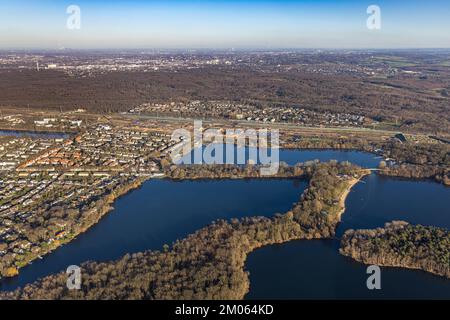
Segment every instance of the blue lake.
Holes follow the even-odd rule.
[[[317,150],[313,149],[309,150],[287,149],[273,149],[279,152],[279,161],[283,161],[290,165],[314,160],[318,160],[322,162],[326,162],[332,160],[336,160],[340,162],[344,161],[348,161],[366,168],[377,168],[382,158],[370,153],[348,150]],[[229,159],[233,159],[229,163],[236,163],[240,159],[237,154],[242,153],[244,161],[243,163],[239,162],[236,164],[245,164],[250,158],[256,163],[261,163],[260,156],[255,147],[234,147]],[[210,153],[211,153],[213,157],[217,154],[214,152],[205,151],[205,145],[202,148],[198,147],[190,153],[180,158],[178,163],[197,164],[203,163],[204,157]],[[226,147],[219,148],[217,145],[213,145],[217,150],[221,150],[222,156],[217,156],[221,164],[226,163],[229,155],[227,153]],[[269,149],[262,154],[267,154],[268,157],[272,156],[272,151]],[[195,158],[196,149],[198,152],[198,159]]]
[[[277,212],[282,213],[290,209],[307,185],[307,181],[291,180],[230,180],[188,181],[178,182],[157,179],[145,182],[142,187],[127,194],[115,201],[114,210],[102,218],[100,222],[74,240],[20,270],[19,277],[0,280],[0,290],[10,290],[28,283],[46,275],[64,270],[71,264],[77,265],[87,260],[106,261],[116,259],[126,254],[152,249],[160,250],[164,244],[170,244],[177,239],[182,238],[217,219],[226,219],[261,215],[270,216]]]
[[[46,139],[64,139],[69,137],[70,135],[69,134],[54,132],[44,132],[30,131],[0,130],[0,136],[4,136],[25,137],[37,138]]]
[[[381,275],[382,290],[368,290],[366,286],[367,275],[365,266],[339,254],[339,239],[331,240],[295,241],[280,245],[264,247],[251,253],[248,258],[246,268],[250,273],[251,289],[246,299],[422,299],[450,299],[450,280],[420,271],[394,268],[382,268]],[[353,188],[346,201],[346,210],[342,217],[342,221],[337,230],[338,238],[348,229],[374,228],[383,226],[385,222],[396,220],[404,220],[414,224],[433,225],[450,229],[450,188],[428,181],[410,181],[381,177],[374,174],[366,177]]]
[[[164,244],[169,244],[216,220],[261,215],[269,216],[289,210],[307,186],[307,181],[271,179],[250,179],[244,180],[186,181],[178,182],[167,180],[149,180],[140,188],[132,191],[115,202],[113,211],[101,219],[99,223],[70,243],[59,248],[43,258],[22,269],[18,277],[0,280],[0,290],[10,290],[34,281],[43,276],[64,270],[70,265],[90,260],[104,261],[117,259],[125,254],[151,249],[160,250]],[[366,275],[364,266],[338,254],[338,240],[323,240],[318,241],[296,241],[281,245],[262,248],[250,254],[246,268],[250,271],[251,289],[247,298],[341,298],[392,297],[403,298],[415,292],[432,298],[449,297],[450,281],[417,271],[383,268],[382,279],[383,291],[370,293],[365,287]],[[450,189],[432,182],[394,180],[371,175],[354,187],[347,200],[347,209],[338,230],[338,235],[349,228],[369,228],[383,225],[386,220],[401,219],[414,223],[431,224],[450,228],[450,217],[448,211]],[[365,167],[376,167],[381,159],[371,154],[353,151],[280,150],[280,159],[290,164],[317,159],[324,161],[332,160],[349,161]]]

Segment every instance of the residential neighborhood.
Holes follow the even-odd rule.
[[[302,125],[315,126],[327,125],[328,126],[344,126],[359,127],[372,122],[371,120],[361,115],[346,113],[318,112],[297,106],[283,108],[277,107],[260,107],[253,105],[221,101],[191,101],[187,103],[176,102],[166,103],[146,103],[130,110],[129,114],[148,114],[156,116],[190,117],[220,119],[241,120],[250,122],[265,123],[293,123]]]
[[[99,124],[85,131],[65,138],[0,137],[0,252],[2,276],[15,274],[16,268],[58,246],[60,242],[68,241],[109,209],[109,203],[128,189],[138,186],[142,181],[151,177],[161,177],[159,160],[175,143],[170,141],[170,135],[163,132],[116,127],[112,124]]]

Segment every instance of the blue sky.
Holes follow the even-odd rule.
[[[192,48],[424,48],[450,48],[450,0],[372,0],[368,1],[346,0],[291,0],[265,1],[245,0],[188,1],[178,0],[152,1],[133,0],[129,1],[74,0],[70,1],[32,0],[0,0],[0,48]],[[81,10],[81,30],[70,30],[66,28],[67,13],[66,8],[72,4],[78,5]],[[377,4],[381,9],[381,30],[367,30],[367,6]]]

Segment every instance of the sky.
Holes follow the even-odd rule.
[[[140,48],[257,48],[264,49],[287,48],[450,48],[450,0],[444,0],[304,0],[241,0],[198,0],[194,1],[180,0],[127,0],[71,0],[0,0],[0,49],[55,49],[62,48],[85,49]],[[368,29],[366,22],[370,16],[366,9],[371,5],[377,5],[381,11],[381,29]],[[80,10],[80,19],[76,20],[66,9],[71,5],[76,5]],[[79,21],[79,29],[72,27],[78,25],[73,21]],[[67,27],[68,18],[71,28]]]

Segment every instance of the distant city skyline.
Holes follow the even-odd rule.
[[[428,1],[412,0],[374,0],[368,1],[346,0],[339,1],[323,0],[285,0],[243,1],[231,0],[208,1],[204,0],[188,1],[179,0],[167,1],[143,1],[139,0],[125,1],[84,0],[62,1],[10,1],[0,0],[0,49],[57,49],[61,48],[84,49],[180,48],[257,49],[296,48],[349,48],[362,49],[399,48],[450,48],[450,2],[443,0]],[[366,11],[371,4],[381,7],[381,30],[369,30],[365,24],[370,15]],[[69,29],[66,22],[71,15],[65,11],[71,5],[77,5],[81,11],[80,29]]]

